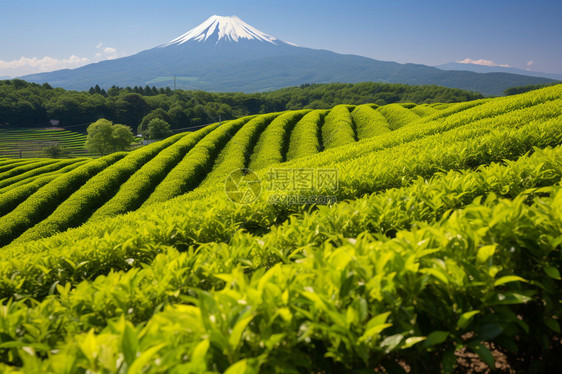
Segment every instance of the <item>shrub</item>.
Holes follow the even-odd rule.
[[[320,130],[323,124],[324,117],[329,113],[329,110],[315,110],[306,114],[295,126],[291,134],[288,152],[287,153],[287,160],[292,160],[296,158],[311,156],[317,153],[321,150],[320,143]]]
[[[325,118],[324,123],[321,129],[323,148],[328,149],[348,144],[356,141],[357,138],[352,118],[347,106],[343,105],[338,105],[331,110],[329,114]]]
[[[268,125],[261,135],[254,150],[248,167],[253,170],[258,170],[273,164],[283,162],[285,159],[289,141],[290,134],[296,123],[310,110],[303,110],[299,111],[290,111],[279,115]]]
[[[356,128],[358,140],[361,140],[382,134],[391,131],[385,117],[378,111],[367,105],[360,105],[355,108],[352,113],[352,117]]]
[[[420,118],[417,114],[399,104],[390,104],[382,107],[378,108],[378,111],[384,116],[388,123],[391,130],[395,130],[403,126],[407,125],[416,121]]]

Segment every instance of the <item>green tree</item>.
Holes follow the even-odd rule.
[[[134,136],[131,130],[128,126],[120,125],[113,125],[111,121],[104,119],[100,119],[89,126],[87,130],[88,134],[85,146],[91,152],[97,153],[104,155],[112,151],[116,151],[127,150],[134,138]]]
[[[57,143],[46,146],[43,150],[47,156],[52,158],[67,157],[71,155],[71,151],[65,147],[60,145]]]
[[[114,152],[119,151],[127,150],[135,138],[135,137],[130,127],[120,124],[116,124],[112,126],[112,147]]]
[[[172,122],[166,111],[161,108],[157,108],[159,109],[154,110],[145,116],[144,116],[137,129],[137,133],[143,134],[144,137],[147,137],[148,124],[149,124],[151,120],[158,118],[168,123]]]
[[[107,95],[111,97],[118,96],[120,90],[119,89],[119,88],[114,85],[109,89],[108,88]]]
[[[148,122],[147,131],[148,139],[163,139],[173,134],[170,128],[170,124],[162,119],[156,118]]]
[[[109,152],[112,148],[112,122],[105,119],[101,119],[89,125],[87,129],[87,138],[85,146],[90,152],[97,153],[104,155]]]
[[[186,127],[190,125],[190,120],[187,115],[185,111],[183,110],[181,106],[177,105],[173,107],[172,107],[167,113],[171,121],[172,128],[179,128]]]
[[[115,120],[130,126],[138,126],[144,116],[150,112],[150,108],[145,100],[141,95],[134,93],[130,93],[120,97],[115,103],[116,112],[115,115]],[[132,90],[129,86],[128,90]]]

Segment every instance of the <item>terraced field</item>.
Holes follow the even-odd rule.
[[[357,372],[361,370],[395,372],[452,372],[470,360],[494,367],[498,361],[514,370],[555,371],[562,309],[562,85],[518,95],[449,105],[363,105],[267,114],[215,124],[195,132],[179,134],[136,151],[65,164],[0,159],[0,271],[0,359],[6,371],[62,372]],[[234,204],[225,193],[225,179],[234,170],[250,167],[263,185],[258,199],[250,204]],[[337,171],[337,185],[316,185],[304,190],[291,190],[271,182],[273,172]],[[330,195],[334,205],[295,204],[277,197],[289,194],[310,199]],[[34,170],[46,180],[27,174]]]
[[[74,156],[88,157],[92,155],[84,148],[86,139],[86,135],[72,131],[56,128],[36,129],[32,128],[26,129],[4,129],[0,128],[0,157],[21,158],[47,157],[43,149],[49,145],[56,144],[62,146],[71,151]]]

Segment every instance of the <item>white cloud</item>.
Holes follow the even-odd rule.
[[[493,61],[489,60],[481,59],[477,60],[473,60],[469,58],[465,58],[464,60],[458,61],[456,63],[471,64],[498,67],[511,67],[510,65],[506,64],[498,64]]]
[[[103,42],[99,42],[96,46],[96,52],[91,58],[85,57],[80,57],[73,55],[68,58],[59,59],[57,58],[46,56],[42,58],[32,57],[33,58],[21,57],[19,60],[7,61],[0,60],[0,76],[18,77],[23,75],[54,71],[62,69],[73,69],[93,62],[97,62],[105,60],[112,60],[124,56],[124,53],[118,53],[116,48],[108,47],[103,48]]]
[[[90,59],[73,55],[65,59],[60,59],[47,56],[40,58],[33,57],[33,58],[22,57],[18,60],[6,61],[0,60],[0,75],[7,75],[13,77],[29,74],[52,71],[62,69],[79,67],[89,63]]]
[[[532,60],[529,61],[525,64],[530,67],[531,66],[534,64],[534,61]]]

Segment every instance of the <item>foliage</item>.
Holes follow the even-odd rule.
[[[16,127],[47,126],[50,119],[58,119],[63,126],[86,124],[105,118],[116,123],[122,123],[143,132],[146,125],[152,118],[160,118],[171,124],[173,129],[202,125],[219,121],[219,116],[224,120],[255,114],[296,109],[328,109],[340,104],[363,104],[367,102],[377,103],[382,105],[397,102],[433,103],[438,102],[459,102],[483,98],[480,94],[461,90],[435,86],[414,86],[368,82],[353,84],[312,84],[255,94],[231,93],[211,93],[200,91],[191,91],[163,89],[143,89],[112,87],[105,93],[95,88],[89,92],[79,92],[49,87],[15,79],[0,82],[0,124],[7,123]]]
[[[63,174],[69,172],[82,165],[87,161],[83,160],[79,160],[67,166],[52,172],[46,172],[36,175],[32,175],[26,178],[22,179],[18,182],[14,182],[0,189],[0,218],[14,209],[40,188],[53,180]]]
[[[113,124],[109,121],[105,119],[101,119],[89,125],[87,130],[88,136],[85,145],[91,152],[95,152],[104,155],[108,153],[127,150],[134,139],[134,135],[129,127],[119,124]]]
[[[331,110],[329,114],[325,117],[323,125],[321,129],[323,148],[327,149],[348,144],[354,142],[357,138],[355,126],[351,115],[348,108],[344,105],[338,105]]]
[[[168,123],[172,122],[171,118],[165,110],[161,108],[157,108],[145,116],[143,118],[137,129],[137,133],[142,135],[146,138],[148,138],[148,124],[154,119],[160,119]]]
[[[65,166],[75,164],[81,160],[64,160],[60,161],[56,161],[47,163],[40,162],[31,164],[30,166],[35,166],[30,170],[13,175],[13,172],[26,170],[23,167],[12,169],[12,173],[7,172],[0,174],[4,176],[0,181],[0,189],[14,186],[23,181],[27,181],[30,177],[39,176],[39,175],[43,176],[50,172],[59,170],[65,167]]]
[[[45,219],[28,230],[21,236],[20,240],[32,240],[47,236],[54,232],[64,231],[69,228],[78,226],[83,223],[101,206],[118,191],[121,185],[143,165],[154,157],[165,148],[182,138],[186,134],[179,134],[163,141],[151,144],[127,155],[96,174],[67,199],[59,204],[53,212]]]
[[[290,160],[301,157],[311,156],[319,152],[321,150],[319,137],[324,118],[329,112],[328,110],[315,110],[306,114],[295,126],[292,132],[286,159]]]
[[[351,112],[356,128],[357,136],[359,140],[365,139],[391,131],[387,121],[380,111],[377,110],[368,105],[359,105]]]
[[[76,191],[91,177],[124,156],[123,152],[113,154],[85,164],[78,168],[68,173],[62,175],[41,187],[21,204],[4,216],[0,217],[0,245],[4,245],[10,242],[19,236],[25,231],[46,218],[63,202]],[[9,196],[1,195],[2,205],[10,198],[16,198],[13,196]]]
[[[556,83],[539,84],[514,87],[509,88],[504,91],[504,95],[507,96],[525,93],[530,91],[539,89],[547,87],[558,84],[555,82]]]
[[[44,148],[44,150],[45,154],[52,158],[67,157],[71,155],[72,154],[71,150],[70,150],[65,147],[58,144],[52,144]]]
[[[165,177],[197,143],[215,127],[210,126],[190,134],[187,134],[177,141],[167,147],[160,152],[151,160],[145,163],[124,183],[120,187],[118,192],[108,201],[95,212],[90,219],[94,220],[100,218],[124,213],[139,208],[148,197]]]
[[[398,104],[390,104],[377,109],[385,118],[389,128],[392,130],[396,130],[396,129],[408,124],[414,122],[419,119],[419,116],[409,109],[402,106]]]
[[[0,195],[0,244],[19,238],[0,251],[0,360],[7,370],[32,372],[322,372],[401,371],[396,362],[407,365],[412,372],[458,372],[458,351],[467,351],[492,368],[500,351],[515,371],[555,372],[561,312],[562,160],[562,85],[520,95],[445,106],[339,106],[330,111],[275,113],[216,124],[193,133],[177,135],[126,155],[118,154],[87,162],[66,173],[53,165],[64,161],[0,160],[0,172],[20,182],[31,180]],[[259,158],[273,162],[286,161],[281,168],[337,168],[339,187],[335,192],[315,186],[304,195],[333,194],[339,203],[327,206],[273,203],[267,199],[283,190],[263,191],[258,201],[249,205],[232,204],[223,193],[225,173]],[[22,188],[39,181],[23,174],[46,167],[59,176],[30,195]],[[319,152],[319,131],[339,134],[327,148]],[[257,173],[264,181],[269,169],[263,166]],[[3,198],[8,195],[19,202],[10,206]],[[89,220],[81,228],[55,233]],[[28,235],[40,227],[40,235]]]
[[[147,131],[146,131],[148,139],[163,139],[167,137],[172,135],[172,131],[170,129],[170,124],[163,120],[158,118],[154,118],[148,123],[147,127]]]
[[[196,187],[213,167],[215,159],[226,144],[234,135],[248,120],[248,117],[224,123],[218,127],[194,146],[185,156],[166,176],[144,203],[143,206],[165,201],[189,191]]]
[[[434,114],[439,110],[427,104],[423,104],[425,105],[417,105],[410,108],[413,113],[421,117],[423,117]]]
[[[211,172],[207,176],[201,185],[203,186],[209,183],[216,183],[217,180],[222,181],[226,180],[229,174],[236,170],[247,168],[250,164],[250,160],[259,138],[263,133],[264,129],[270,124],[272,120],[279,116],[279,113],[274,113],[267,115],[263,115],[251,118],[231,139],[220,153]]]
[[[60,154],[59,148],[51,146],[58,145],[61,149],[65,149],[77,156],[88,156],[84,146],[86,139],[86,135],[78,132],[56,128],[15,128],[9,126],[5,128],[0,128],[0,155],[7,157],[18,158],[28,158],[45,157],[49,155],[45,151],[45,147],[49,147],[59,158]]]
[[[296,124],[305,114],[309,112],[307,109],[302,111],[290,111],[282,114],[273,119],[269,125],[265,129],[262,133],[255,147],[248,167],[252,170],[258,170],[277,163],[283,162],[289,145],[290,134]]]
[[[113,152],[129,150],[131,144],[135,139],[134,135],[130,127],[125,125],[117,124],[112,125],[111,144],[111,149]]]

